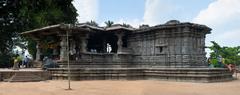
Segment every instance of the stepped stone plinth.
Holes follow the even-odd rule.
[[[11,82],[29,82],[42,81],[46,80],[50,78],[50,76],[48,72],[49,71],[44,71],[40,69],[21,69],[17,70],[7,69],[0,69],[0,81]]]
[[[51,74],[51,79],[67,79],[68,73],[67,69],[69,61],[71,72],[71,80],[85,80],[120,79],[155,79],[168,80],[183,81],[206,82],[212,82],[232,80],[232,73],[223,68],[208,68],[208,66],[205,49],[205,39],[207,34],[210,34],[212,29],[208,26],[189,22],[182,22],[175,20],[170,20],[164,24],[160,24],[153,26],[143,25],[138,28],[128,27],[124,25],[116,24],[108,27],[100,27],[86,23],[72,24],[62,24],[52,25],[28,31],[20,33],[33,39],[37,42],[36,49],[36,61],[44,60],[40,56],[45,56],[43,52],[46,48],[42,41],[47,37],[53,38],[46,46],[52,46],[46,49],[52,49],[52,54],[54,59],[58,59],[56,63],[60,67],[58,68],[47,69]]]
[[[197,82],[217,82],[233,80],[232,73],[227,70],[228,69],[220,68],[71,68],[71,73],[70,75],[72,80],[113,80],[111,79],[120,80],[144,80],[148,79],[161,80],[184,81]],[[50,68],[52,69],[47,69],[51,72],[52,79],[57,80],[67,79],[68,77],[68,69],[66,68]]]

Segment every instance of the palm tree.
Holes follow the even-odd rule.
[[[107,27],[111,27],[114,23],[115,22],[109,20],[105,22],[106,26]]]
[[[86,22],[86,23],[93,26],[98,26],[98,22],[97,24],[96,22],[92,20],[89,22],[90,21]]]

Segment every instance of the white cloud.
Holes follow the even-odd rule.
[[[212,34],[208,35],[206,39],[206,43],[207,45],[211,45],[210,41],[215,41],[221,45],[226,46],[239,46],[240,44],[240,40],[238,36],[240,33],[240,10],[240,0],[217,0],[213,2],[207,7],[207,8],[199,12],[199,13],[193,20],[193,22],[203,24],[210,26],[213,30],[212,29]]]
[[[209,41],[214,41],[221,45],[222,46],[240,46],[239,33],[240,35],[240,28],[232,30],[231,30],[221,33],[216,33],[208,35],[207,34],[206,41],[206,46],[210,46],[213,44]],[[211,51],[210,49],[206,49],[207,55],[205,56],[209,57],[211,55],[209,54]]]
[[[162,9],[159,7],[163,7],[161,6],[162,2],[161,4],[160,0],[146,0],[145,3],[145,7],[144,18],[143,16],[144,23],[153,25],[156,24],[157,24],[156,19],[160,19],[157,17],[160,17],[160,14],[159,9]]]
[[[73,3],[73,4],[77,10],[77,13],[80,15],[77,17],[79,22],[84,22],[92,20],[97,20],[99,10],[97,9],[99,9],[98,6],[98,0],[74,0]]]
[[[204,24],[210,25],[211,26],[215,26],[219,25],[232,21],[236,19],[240,19],[239,17],[240,15],[240,0],[218,0],[214,2],[209,5],[208,8],[201,11],[196,18],[194,18],[193,22]]]
[[[207,41],[209,41],[213,40],[220,44],[224,46],[239,46],[240,44],[239,36],[240,32],[240,28],[232,30],[227,30],[226,32],[218,33],[220,34],[215,33],[215,37],[214,35],[209,36],[209,38],[207,38]]]
[[[175,6],[169,3],[168,1],[164,0],[146,0],[145,5],[145,10],[143,19],[143,23],[153,25],[157,24],[164,23],[169,20],[171,20],[168,18],[172,18],[168,16],[170,15],[173,15],[173,12],[179,9]]]

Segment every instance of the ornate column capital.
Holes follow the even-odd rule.
[[[115,34],[118,38],[118,39],[117,43],[118,47],[117,53],[121,53],[122,51],[122,47],[123,41],[122,43],[122,38],[124,35],[124,33],[122,32],[116,32]]]

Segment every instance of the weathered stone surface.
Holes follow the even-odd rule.
[[[120,25],[113,25],[113,27],[101,27],[93,26],[82,23],[77,25],[63,24],[55,25],[22,33],[25,35],[34,35],[39,34],[35,37],[46,36],[53,36],[48,34],[49,30],[56,34],[60,53],[59,57],[61,61],[57,63],[62,68],[58,69],[48,69],[52,72],[53,78],[61,79],[66,79],[66,74],[67,60],[68,59],[66,33],[69,33],[70,42],[69,47],[72,52],[75,48],[76,54],[71,54],[70,67],[73,71],[71,75],[77,80],[86,79],[107,79],[111,78],[116,79],[136,78],[140,77],[145,78],[151,78],[173,80],[204,80],[208,81],[215,80],[232,78],[225,70],[218,71],[225,74],[220,75],[212,69],[208,70],[207,69],[199,70],[193,70],[196,68],[202,68],[207,67],[204,47],[205,49],[205,35],[210,33],[211,29],[206,26],[187,22],[185,23],[175,20],[171,20],[164,24],[154,26],[135,29],[130,27],[124,27]],[[106,44],[113,46],[112,47],[112,52],[106,52]],[[190,72],[196,72],[193,74],[187,74]],[[38,56],[40,56],[40,52],[37,52]],[[156,69],[148,69],[153,67]],[[187,68],[194,68],[192,69],[185,69]],[[173,73],[175,72],[182,72],[180,73]],[[172,68],[176,68],[173,71]],[[210,77],[208,77],[210,73]],[[145,69],[138,69],[143,68]],[[135,73],[140,72],[142,73]]]
[[[38,70],[31,69],[25,70],[18,70],[4,69],[0,69],[0,81],[16,82],[27,82],[40,81],[47,80],[51,78],[51,76],[48,71]]]
[[[233,80],[232,75],[227,69],[201,68],[77,68],[75,69],[71,69],[71,73],[70,75],[72,80],[101,80],[118,79],[123,80],[121,79],[127,80],[131,79],[130,80],[134,79],[135,80],[151,79],[166,80],[181,81],[202,82],[211,82],[226,81]],[[48,69],[51,73],[52,77],[52,79],[67,79],[68,74],[67,69],[68,68],[55,68],[53,69]]]

